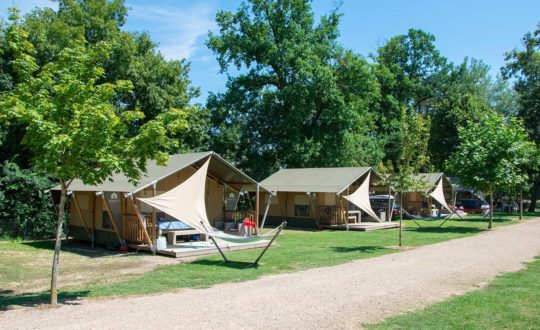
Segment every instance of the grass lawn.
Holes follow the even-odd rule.
[[[498,277],[486,288],[432,305],[424,309],[388,319],[378,325],[364,326],[370,329],[485,329],[538,329],[540,325],[540,256],[535,261],[529,264],[527,269],[518,272],[505,274]]]
[[[129,256],[117,255],[88,256],[91,250],[69,250],[61,255],[60,276],[60,298],[68,299],[90,297],[153,293],[179,288],[199,288],[225,282],[243,281],[256,278],[262,275],[296,271],[311,268],[338,264],[357,259],[368,258],[396,252],[398,229],[392,229],[367,232],[325,231],[286,229],[278,239],[278,246],[272,247],[264,257],[260,266],[256,268],[245,268],[240,264],[224,264],[218,256],[204,257],[189,263],[179,263],[175,259],[137,254]],[[52,242],[10,242],[0,244],[0,310],[13,305],[31,305],[46,301],[48,296],[47,288],[50,263],[52,259]],[[487,221],[475,216],[469,216],[464,220],[450,220],[441,228],[435,228],[441,221],[424,221],[420,223],[428,228],[418,228],[411,221],[407,221],[403,236],[405,246],[418,246],[476,234],[483,231],[487,226]],[[245,250],[228,253],[231,260],[252,261],[261,250]],[[499,226],[515,223],[515,216],[503,216],[493,224]],[[143,267],[139,275],[124,270]],[[163,261],[170,264],[155,267],[155,260]],[[148,263],[154,267],[142,266]],[[107,259],[111,260],[107,267]]]

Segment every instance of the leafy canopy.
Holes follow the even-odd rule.
[[[262,178],[281,167],[332,166],[366,164],[380,160],[382,151],[374,136],[372,107],[377,101],[379,91],[370,66],[363,58],[342,49],[337,42],[340,14],[334,11],[316,21],[309,1],[291,0],[250,0],[242,3],[236,12],[221,11],[217,13],[218,34],[210,33],[207,45],[216,55],[223,72],[233,71],[229,76],[226,93],[210,95],[207,105],[212,112],[213,127],[211,132],[214,150],[239,161],[241,167],[257,178]]]
[[[9,92],[4,92],[0,101],[0,121],[6,125],[21,125],[25,127],[23,142],[31,150],[36,170],[50,175],[62,181],[77,177],[87,184],[95,184],[104,180],[114,172],[122,172],[136,180],[145,169],[146,161],[151,158],[163,163],[167,160],[167,148],[176,147],[177,142],[168,139],[167,134],[187,129],[186,114],[179,110],[172,110],[159,115],[154,119],[141,124],[144,114],[136,110],[117,113],[113,100],[116,94],[131,91],[132,83],[120,80],[114,83],[100,82],[105,72],[101,65],[108,55],[111,46],[106,42],[90,45],[76,40],[73,45],[61,51],[55,61],[39,66],[35,58],[35,48],[27,39],[28,33],[19,25],[17,11],[13,10],[10,18],[13,22],[7,30],[6,37],[14,58],[12,64],[18,82]],[[133,127],[138,127],[137,134],[130,132]]]
[[[523,186],[528,180],[527,169],[539,163],[535,143],[528,140],[528,136],[519,120],[511,117],[506,119],[498,113],[488,112],[482,121],[470,122],[465,126],[458,129],[460,143],[446,164],[449,171],[459,176],[464,185],[483,191],[493,192],[502,188]]]

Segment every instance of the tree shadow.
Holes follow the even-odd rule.
[[[383,250],[386,250],[386,248],[379,246],[354,246],[350,247],[331,247],[332,252],[345,253],[357,252],[364,253],[372,253]]]
[[[36,307],[48,305],[50,301],[50,294],[48,291],[32,293],[34,292],[17,293],[12,290],[0,290],[0,311],[6,311],[18,307]],[[58,292],[58,302],[62,304],[67,304],[72,305],[77,304],[79,299],[88,295],[89,291],[74,291],[70,292]]]
[[[418,232],[427,233],[439,233],[443,234],[447,233],[462,234],[469,234],[478,233],[483,231],[486,230],[482,228],[468,227],[445,226],[441,227],[430,227],[424,226],[426,227],[410,228],[407,230],[413,230]]]
[[[89,258],[96,258],[106,256],[110,256],[114,255],[123,256],[127,254],[122,253],[100,246],[96,246],[92,248],[89,243],[85,242],[68,240],[70,241],[63,240],[62,245],[61,252],[67,252],[77,254]],[[55,241],[51,240],[43,240],[41,241],[33,241],[23,242],[22,244],[33,248],[47,250],[54,250]]]
[[[210,266],[215,266],[228,268],[235,269],[239,269],[258,268],[258,265],[254,265],[253,262],[234,261],[232,260],[226,262],[222,260],[218,260],[200,259],[201,260],[196,260],[190,263],[195,265]]]
[[[489,223],[489,218],[476,217],[470,218],[469,217],[464,220],[462,220],[460,221],[468,222],[479,223],[477,222]],[[493,220],[493,222],[497,222],[501,223],[505,222],[509,222],[513,221],[514,218],[508,218],[494,217]]]

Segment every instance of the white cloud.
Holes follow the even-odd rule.
[[[158,42],[160,52],[168,59],[189,59],[197,50],[201,45],[209,30],[216,29],[215,19],[214,21],[216,9],[208,3],[200,2],[192,6],[187,6],[183,8],[163,5],[149,4],[151,5],[131,5],[131,10],[128,17],[128,22],[137,21],[137,27],[149,32],[153,40]]]

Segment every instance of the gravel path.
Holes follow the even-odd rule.
[[[85,329],[141,328],[188,329],[208,328],[213,329],[358,328],[360,324],[376,322],[386,317],[424,306],[479,287],[500,273],[518,270],[540,253],[540,218],[501,228],[474,236],[421,247],[403,252],[370,259],[359,260],[336,266],[308,270],[295,273],[268,276],[249,282],[222,284],[206,289],[188,289],[163,294],[129,298],[86,300],[57,308],[18,309],[0,313],[0,329],[47,328],[66,329],[70,328]],[[359,243],[362,236],[358,233]]]

